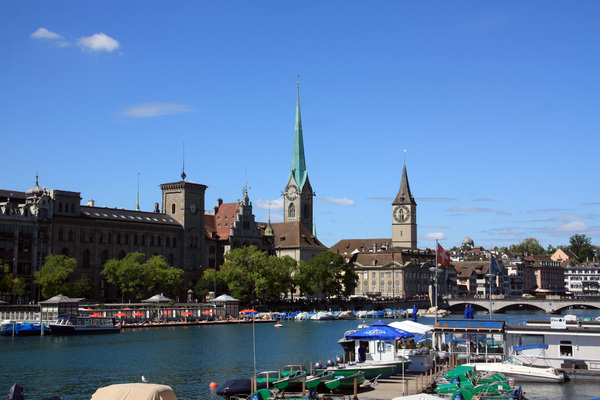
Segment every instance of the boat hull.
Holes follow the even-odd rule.
[[[357,386],[360,386],[365,380],[365,375],[361,372],[359,372],[354,374],[341,376],[337,376],[333,379],[326,382],[325,385],[327,389],[332,390],[336,392],[342,392],[351,391],[354,389],[355,381]]]
[[[79,328],[71,326],[67,326],[53,325],[51,323],[50,328],[52,335],[78,335],[101,334],[111,334],[120,332],[120,327],[111,327],[83,328]]]

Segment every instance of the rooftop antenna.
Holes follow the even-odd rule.
[[[181,177],[184,182],[186,177],[185,170],[185,141],[183,141],[183,151],[182,160],[183,158],[182,166],[182,170]]]
[[[137,196],[136,207],[136,211],[140,211],[139,198],[139,188],[140,174],[138,171],[137,176]]]

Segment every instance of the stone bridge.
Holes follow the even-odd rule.
[[[503,313],[508,310],[540,310],[544,311],[548,314],[561,314],[562,311],[572,308],[585,308],[600,309],[600,298],[596,300],[584,299],[547,299],[503,298],[495,298],[493,297],[490,304],[490,299],[459,298],[453,299],[444,299],[439,308],[445,308],[455,313],[463,312],[467,304],[471,304],[476,311],[489,310],[491,305],[493,313]]]

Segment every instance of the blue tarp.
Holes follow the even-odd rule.
[[[528,344],[530,345],[514,346],[513,348],[515,352],[524,351],[522,350],[538,349],[542,349],[546,350],[548,347],[548,345],[546,344]]]

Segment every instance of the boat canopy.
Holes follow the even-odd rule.
[[[418,323],[412,321],[407,320],[403,321],[398,321],[390,323],[389,326],[409,332],[415,334],[425,334],[433,330],[435,328],[432,326]]]
[[[529,345],[515,346],[513,348],[515,352],[517,352],[525,350],[538,349],[544,349],[544,350],[548,349],[548,345],[546,344],[527,344]]]

